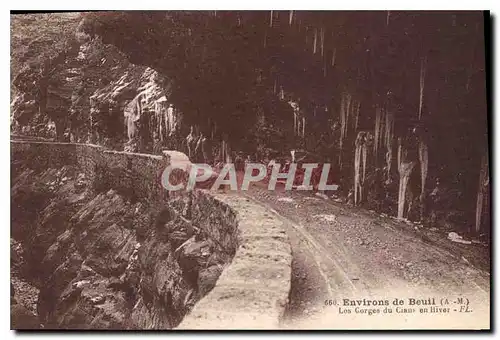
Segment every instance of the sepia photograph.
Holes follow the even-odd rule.
[[[116,331],[255,330],[355,331],[360,330],[491,330],[492,234],[492,106],[491,13],[487,11],[432,10],[183,10],[10,12],[10,330],[112,330]]]

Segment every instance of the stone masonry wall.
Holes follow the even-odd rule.
[[[212,291],[198,302],[190,313],[185,317],[177,329],[274,329],[278,327],[288,302],[291,280],[291,248],[282,222],[275,218],[269,211],[236,194],[223,194],[196,189],[191,195],[192,202],[191,211],[193,223],[201,228],[229,254],[234,256],[230,265],[225,268]],[[161,186],[160,176],[167,163],[163,157],[159,156],[112,151],[106,150],[99,146],[83,144],[27,141],[11,141],[11,163],[21,160],[34,167],[57,167],[65,165],[79,165],[83,171],[97,186],[105,184],[114,189],[119,188],[130,191],[137,199],[148,200],[162,204],[178,213],[184,208],[186,193],[176,193],[170,196]]]
[[[291,266],[292,256],[289,240],[281,221],[277,219],[266,209],[236,194],[213,194],[209,196],[219,205],[234,212],[234,221],[238,229],[238,247],[231,263],[222,273],[218,280],[214,289],[194,306],[193,310],[183,320],[177,329],[277,329],[288,302],[291,280]]]

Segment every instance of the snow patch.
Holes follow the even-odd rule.
[[[82,280],[74,283],[73,282],[73,286],[76,288],[80,288],[85,285],[91,282],[88,280]]]
[[[318,215],[314,215],[315,219],[316,218],[322,219],[328,222],[334,222],[336,221],[336,217],[335,215],[327,214],[320,214]]]
[[[465,240],[464,240],[462,236],[461,236],[455,232],[450,232],[448,235],[448,239],[454,242],[459,243],[466,244],[470,244],[473,242]]]
[[[319,192],[315,194],[315,195],[324,199],[324,200],[328,200],[329,198],[328,196],[322,193]]]
[[[291,198],[287,197],[280,197],[282,198],[278,198],[278,201],[290,203],[292,203],[295,201]]]
[[[319,199],[315,197],[305,197],[304,199],[306,200],[319,201]]]

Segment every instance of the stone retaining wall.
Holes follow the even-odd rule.
[[[285,230],[280,221],[264,208],[236,194],[223,194],[196,189],[192,194],[192,222],[203,228],[229,254],[234,254],[232,262],[224,269],[212,291],[198,302],[190,313],[186,316],[177,329],[277,329],[288,302],[291,280],[291,248]],[[170,195],[161,187],[160,176],[167,163],[166,159],[161,156],[110,151],[99,146],[82,144],[29,141],[11,141],[11,158],[13,163],[18,160],[26,161],[33,168],[49,167],[59,167],[65,165],[78,165],[96,187],[104,185],[114,189],[119,188],[131,191],[137,199],[148,200],[163,204],[179,212],[184,206],[187,194],[178,192],[174,195]]]
[[[211,194],[214,200],[218,201],[220,205],[225,205],[235,212],[239,246],[231,263],[223,272],[219,278],[215,287],[210,293],[197,303],[191,313],[184,318],[178,329],[277,329],[288,302],[291,280],[291,265],[292,257],[290,243],[281,221],[277,220],[269,211],[243,197],[233,194]]]

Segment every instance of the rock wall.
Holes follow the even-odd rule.
[[[236,212],[235,221],[239,231],[238,236],[238,248],[230,266],[224,270],[212,291],[195,305],[191,313],[186,316],[177,329],[277,329],[287,305],[291,282],[291,265],[292,257],[290,243],[281,221],[277,220],[270,211],[251,202],[247,199],[237,195],[213,194],[212,198],[216,204]]]
[[[197,268],[199,288],[201,296],[207,295],[199,301],[179,325],[178,329],[277,328],[285,310],[290,289],[292,255],[287,236],[281,222],[266,210],[235,194],[228,195],[199,190],[189,193],[182,192],[168,193],[161,187],[160,176],[168,161],[160,156],[110,151],[99,146],[83,144],[25,141],[11,141],[11,158],[13,167],[22,162],[33,168],[78,165],[90,180],[95,191],[102,192],[112,189],[125,194],[134,200],[141,201],[146,200],[154,205],[162,206],[176,219],[181,218],[188,209],[193,226],[201,229],[215,244],[217,256],[224,259],[207,259],[204,268]],[[151,323],[141,322],[140,317],[134,319],[139,328],[151,328]],[[232,257],[232,263],[224,268],[212,263],[230,262]],[[199,284],[205,282],[213,282],[219,277],[215,286]]]

